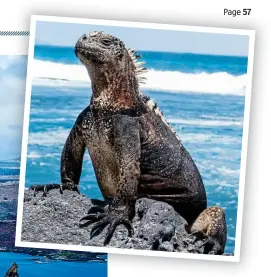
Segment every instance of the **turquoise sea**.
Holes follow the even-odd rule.
[[[5,276],[7,271],[14,261],[17,263],[18,267],[19,277],[37,277],[60,276],[72,276],[70,277],[79,276],[84,276],[103,277],[107,276],[107,264],[99,262],[81,262],[59,261],[53,261],[43,257],[37,257],[25,254],[20,254],[8,252],[0,252],[0,277]]]

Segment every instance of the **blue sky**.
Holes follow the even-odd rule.
[[[166,30],[159,30],[138,28],[92,25],[69,23],[62,23],[38,21],[36,27],[36,43],[45,45],[74,46],[77,40],[81,35],[90,31],[97,31],[102,30],[119,38],[125,43],[126,47],[130,47],[139,50],[166,51],[173,52],[196,53],[227,55],[248,56],[248,49],[249,37],[246,35],[234,35],[220,34],[202,33],[178,31]]]
[[[16,158],[20,156],[22,134],[23,118],[25,87],[27,56],[0,56],[0,127],[0,160]]]

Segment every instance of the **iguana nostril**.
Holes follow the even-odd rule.
[[[87,35],[83,35],[82,40],[87,40]]]

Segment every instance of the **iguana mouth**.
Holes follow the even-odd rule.
[[[78,53],[82,54],[87,57],[87,56],[91,55],[91,50],[81,47],[75,47],[74,51],[76,56],[77,56]]]
[[[74,51],[77,58],[78,57],[80,60],[85,59],[83,60],[87,59],[87,61],[91,61],[95,63],[100,63],[101,61],[101,60],[98,56],[97,58],[97,53],[91,49],[87,49],[83,47],[75,47]],[[80,55],[80,56],[78,55],[79,53]]]

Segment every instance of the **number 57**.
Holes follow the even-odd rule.
[[[250,15],[250,13],[251,9],[243,9],[243,15]]]

